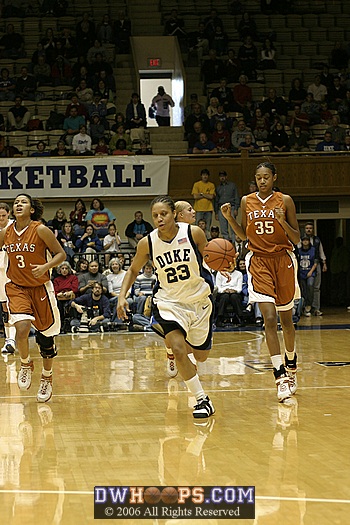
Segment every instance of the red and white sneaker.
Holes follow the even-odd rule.
[[[167,354],[167,375],[171,378],[176,377],[176,376],[178,373],[175,357],[173,354]]]
[[[30,363],[21,363],[21,366],[19,372],[18,371],[17,383],[20,390],[24,391],[29,389],[31,385],[32,377],[32,373],[34,370],[34,366],[33,361],[28,362]]]
[[[52,376],[48,377],[42,375],[40,384],[39,389],[37,395],[37,401],[40,402],[47,402],[51,399],[52,395]]]

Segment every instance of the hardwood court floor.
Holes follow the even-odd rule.
[[[192,400],[180,378],[169,380],[165,374],[165,351],[162,341],[154,334],[111,333],[95,335],[66,335],[58,337],[59,355],[54,364],[54,398],[49,404],[39,405],[35,400],[40,374],[40,361],[32,338],[31,345],[36,368],[31,389],[25,393],[19,393],[16,383],[19,356],[0,363],[0,503],[1,523],[6,525],[87,525],[103,521],[93,519],[93,490],[95,485],[256,485],[256,520],[234,521],[251,525],[345,525],[349,522],[350,500],[350,437],[349,418],[350,396],[350,366],[340,366],[341,361],[349,361],[350,312],[330,311],[322,318],[303,319],[297,330],[297,349],[300,364],[299,383],[295,407],[278,404],[263,331],[215,332],[213,350],[207,362],[199,365],[200,376],[216,407],[216,413],[205,427],[195,427],[191,412]],[[234,520],[182,520],[113,520],[114,523],[157,524],[225,524]],[[317,362],[336,361],[338,366],[322,366]]]

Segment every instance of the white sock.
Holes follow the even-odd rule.
[[[198,375],[197,373],[195,376],[190,379],[185,381],[186,386],[187,386],[191,393],[195,396],[197,401],[198,401],[205,398],[207,394],[205,394]]]
[[[31,360],[30,358],[30,354],[29,353],[27,358],[22,358],[22,357],[20,358],[21,362],[21,363],[25,364],[29,364]]]
[[[196,366],[197,364],[197,362],[194,356],[193,352],[186,355],[188,356],[188,357],[192,363]]]
[[[166,351],[168,356],[173,356],[173,352],[171,348],[166,347]]]
[[[292,361],[294,359],[295,355],[295,350],[294,350],[291,352],[290,352],[286,350],[285,352],[288,360]]]
[[[5,331],[6,339],[10,339],[11,341],[15,341],[16,334],[16,330],[15,326],[10,325],[6,324],[8,325],[5,325]]]
[[[42,371],[42,375],[45,377],[51,377],[53,372],[51,368],[51,370],[47,370],[43,368]]]
[[[279,353],[278,355],[275,355],[271,356],[272,363],[274,368],[277,370],[279,370],[281,365],[283,364],[282,357]]]

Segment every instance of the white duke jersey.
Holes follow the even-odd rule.
[[[154,288],[154,295],[155,301],[160,300],[177,303],[194,303],[202,300],[210,295],[213,287],[211,273],[202,266],[202,257],[192,236],[191,230],[191,226],[185,223],[177,223],[179,228],[176,236],[170,242],[161,240],[158,235],[158,229],[153,230],[148,236],[150,258],[153,262],[156,269],[157,282]]]

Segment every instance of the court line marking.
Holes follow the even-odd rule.
[[[255,496],[256,501],[263,501],[267,500],[272,501],[285,501],[306,502],[325,503],[346,504],[350,504],[350,500],[344,499],[322,498],[304,498],[292,497],[270,496]],[[84,495],[93,496],[95,491],[53,490],[29,490],[15,489],[11,490],[1,489],[0,493],[5,494],[55,494],[78,495]]]
[[[73,397],[71,398],[84,397],[111,397],[127,395],[165,395],[169,394],[168,389],[163,391],[138,391],[95,393],[83,393],[61,394],[55,394],[54,398],[66,398]],[[230,392],[231,393],[237,392],[242,394],[242,391],[250,393],[251,392],[275,392],[275,388],[256,388],[246,389],[238,388],[236,389],[206,389],[206,392],[217,394]],[[332,386],[326,386],[298,387],[298,391],[305,390],[330,389],[350,389],[350,385],[336,385]],[[36,395],[30,396],[25,396],[17,395],[19,396],[10,395],[8,396],[0,396],[0,399],[8,400],[9,399],[14,400],[18,399],[22,401],[32,398],[36,399]],[[189,391],[184,389],[185,390],[178,390],[178,394],[187,394],[191,395]]]

